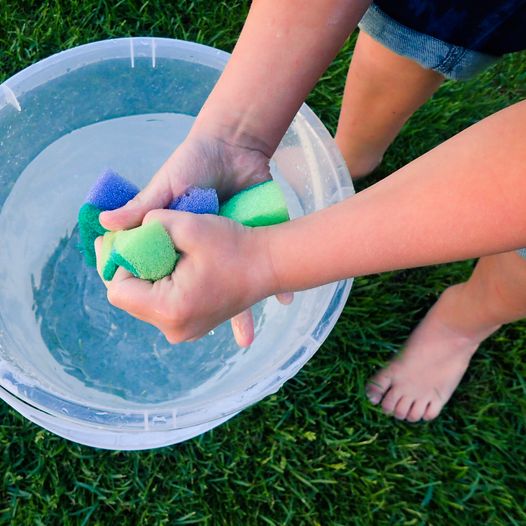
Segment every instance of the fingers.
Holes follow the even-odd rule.
[[[185,216],[193,216],[188,212],[183,212],[167,209],[156,209],[148,212],[143,219],[143,224],[146,224],[152,221],[156,220],[162,223],[165,227],[171,234],[171,230],[174,230],[173,224],[174,218],[178,218],[180,220],[178,222],[185,220]]]
[[[286,292],[284,293],[280,293],[276,294],[276,298],[281,304],[285,305],[289,305],[293,302],[294,298],[294,294],[291,292]]]
[[[234,337],[239,346],[244,347],[250,346],[253,342],[255,336],[254,331],[254,322],[251,309],[248,309],[235,316],[231,320],[231,324]],[[277,300],[284,305],[289,305],[294,300],[294,293],[281,293],[276,295]]]
[[[152,283],[148,281],[136,278],[132,275],[119,267],[114,277],[107,287],[107,291],[108,301],[114,306],[126,311],[143,320],[149,321],[151,317],[152,305],[155,299],[152,293]]]
[[[118,268],[112,280],[105,283],[109,302],[114,306],[126,311],[135,317],[152,324],[161,330],[170,343],[179,343],[200,336],[205,328],[199,318],[194,316],[186,303],[178,300],[182,295],[173,289],[178,286],[171,275],[154,283],[138,279],[124,269]],[[143,220],[144,225],[153,220],[160,221],[173,238],[178,249],[185,254],[191,254],[193,244],[208,244],[200,238],[199,231],[203,229],[203,222],[220,220],[223,218],[207,218],[189,213],[158,209],[147,213]],[[254,323],[251,311],[247,310],[232,318],[232,328],[236,342],[242,347],[247,347],[254,341]],[[102,238],[98,238],[95,243],[98,272],[102,276],[100,257]],[[291,300],[291,294],[284,294],[280,298],[287,303]],[[216,324],[222,320],[216,320]]]
[[[254,339],[254,327],[253,316],[250,308],[231,318],[231,324],[234,337],[239,346],[244,347],[250,346]]]
[[[239,346],[243,347],[247,347],[251,345],[254,339],[254,322],[251,309],[248,309],[235,316],[231,320],[231,324],[234,337]],[[276,295],[277,300],[284,305],[289,305],[294,300],[294,293],[281,293]]]
[[[143,224],[156,220],[160,222],[165,228],[171,237],[178,251],[185,253],[191,253],[196,246],[196,242],[199,238],[199,233],[202,232],[202,224],[208,220],[207,216],[165,209],[159,209],[148,212],[144,218]],[[214,216],[217,220],[225,219]]]
[[[104,227],[110,230],[117,230],[128,229],[140,225],[147,212],[152,209],[163,208],[169,204],[173,197],[172,191],[169,178],[161,172],[158,172],[146,187],[123,207],[112,211],[105,211],[100,214],[99,220]]]

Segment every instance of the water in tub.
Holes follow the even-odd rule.
[[[104,167],[112,167],[142,188],[178,142],[182,141],[193,121],[192,117],[176,114],[147,114],[108,120],[79,129],[62,137],[42,151],[22,172],[0,212],[0,237],[3,245],[0,257],[0,279],[3,289],[0,298],[1,322],[13,345],[9,350],[12,360],[18,363],[46,389],[84,402],[127,407],[131,404],[150,404],[196,396],[227,375],[234,367],[239,371],[229,381],[231,390],[236,391],[236,377],[241,381],[254,372],[256,363],[269,364],[280,357],[273,355],[286,334],[292,338],[301,337],[307,317],[304,294],[298,295],[293,305],[284,307],[271,298],[255,307],[257,340],[248,351],[238,348],[232,337],[229,325],[225,323],[197,342],[169,345],[158,330],[111,306],[106,300],[105,289],[95,270],[85,266],[78,250],[77,212],[91,184]],[[278,176],[284,189],[292,216],[302,215],[301,207],[294,194]]]

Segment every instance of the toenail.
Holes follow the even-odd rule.
[[[367,395],[370,402],[374,405],[378,404],[379,403],[381,399],[381,395],[377,394],[369,394]]]

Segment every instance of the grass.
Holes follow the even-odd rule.
[[[126,453],[95,450],[67,442],[31,424],[4,404],[0,405],[0,523],[19,526],[58,525],[274,525],[517,525],[526,524],[526,429],[526,324],[509,325],[483,344],[466,377],[442,417],[429,424],[409,425],[387,418],[364,400],[364,384],[369,374],[386,361],[446,286],[468,277],[472,262],[358,278],[340,321],[322,348],[297,376],[275,394],[219,428],[183,444],[154,451]],[[103,38],[133,35],[155,35],[189,39],[231,51],[248,7],[248,2],[162,1],[46,0],[41,2],[6,0],[0,3],[0,81],[53,52]],[[526,96],[526,56],[519,54],[507,58],[470,83],[448,83],[412,118],[386,156],[378,177],[389,173],[479,119]],[[307,101],[333,132],[353,41],[346,45]]]

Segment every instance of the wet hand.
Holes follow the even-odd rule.
[[[226,218],[209,215],[198,215],[168,210],[155,210],[146,214],[143,223],[156,219],[162,223],[171,236],[177,249],[182,255],[171,275],[153,283],[136,278],[120,267],[111,282],[105,282],[109,303],[154,326],[161,330],[171,344],[202,337],[222,322],[242,312],[233,322],[236,340],[242,346],[249,346],[254,337],[254,326],[250,312],[245,309],[275,292],[276,283],[267,249],[265,229],[255,229],[247,228]],[[101,238],[96,241],[97,257],[100,251]]]
[[[184,193],[189,186],[215,187],[222,201],[243,188],[270,179],[269,160],[262,152],[229,144],[215,137],[191,133],[187,139],[178,147],[161,167],[149,183],[136,197],[123,207],[116,210],[101,213],[99,219],[103,226],[110,230],[119,230],[132,228],[140,225],[149,211],[166,207],[174,198]],[[251,312],[247,311],[232,319],[232,329],[237,342],[246,341],[245,334],[253,334],[253,320]],[[277,300],[284,304],[290,304],[294,298],[291,293],[277,295]]]

